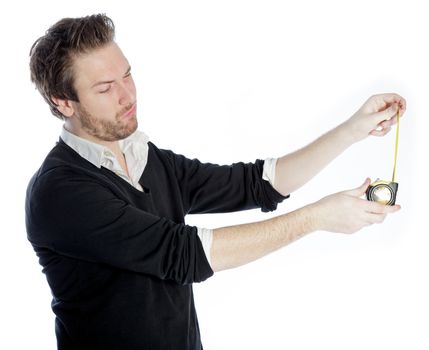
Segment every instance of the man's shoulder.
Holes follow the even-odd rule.
[[[168,164],[169,166],[173,166],[175,157],[178,155],[172,151],[172,150],[160,147],[151,142],[148,142],[148,161],[150,164],[154,164],[155,162],[155,166],[159,166],[161,162],[163,165]]]
[[[72,177],[79,176],[79,174],[87,174],[93,172],[97,168],[84,159],[71,148],[67,146],[61,139],[51,150],[45,158],[40,167],[34,174],[29,183],[29,188],[34,186],[37,184],[38,186],[43,184],[49,186],[53,185],[56,182]]]

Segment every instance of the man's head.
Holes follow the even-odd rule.
[[[115,29],[112,20],[104,15],[94,15],[80,18],[66,18],[61,20],[48,29],[45,35],[34,43],[30,53],[30,61],[31,79],[50,107],[53,114],[63,120],[77,134],[86,138],[107,141],[114,141],[125,138],[137,128],[136,109],[136,95],[135,86],[130,73],[130,65],[120,49],[114,41]]]

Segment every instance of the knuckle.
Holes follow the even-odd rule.
[[[386,205],[375,202],[377,205],[375,207],[375,213],[380,214],[385,214],[388,210],[388,206]]]

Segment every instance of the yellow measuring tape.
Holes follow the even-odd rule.
[[[398,188],[398,184],[396,181],[396,172],[397,162],[399,134],[400,113],[398,108],[397,115],[397,122],[396,139],[394,161],[393,177],[391,182],[377,179],[376,181],[370,184],[366,192],[366,196],[368,200],[377,202],[382,204],[389,205],[394,205],[396,200],[396,196]]]
[[[396,171],[397,163],[398,147],[399,135],[400,117],[399,109],[398,107],[397,116],[397,120],[396,139],[395,147],[394,162],[394,166],[393,171],[392,182],[396,182]]]

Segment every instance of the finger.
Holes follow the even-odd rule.
[[[379,129],[371,130],[370,135],[379,137],[384,136],[391,131],[391,127],[382,127]]]
[[[402,116],[405,112],[407,107],[406,104],[406,100],[402,98],[398,103],[398,104],[400,108],[400,116]]]
[[[381,122],[380,126],[381,124],[384,127],[390,127],[395,125],[396,123],[397,125],[397,117],[395,116],[388,120]]]
[[[383,128],[390,127],[396,124],[397,122],[397,118],[395,117],[396,118],[392,118],[388,120],[383,121],[378,125]]]
[[[363,184],[356,188],[346,191],[344,192],[347,193],[349,195],[353,196],[360,197],[365,193],[367,189],[370,184],[371,181],[368,177],[364,182]]]
[[[398,109],[394,116],[389,119],[383,121],[379,123],[380,126],[385,127],[392,126],[396,124],[397,124],[398,118],[397,119],[398,111],[400,112],[400,116],[401,118],[401,114],[400,110]],[[399,108],[399,106],[397,107]]]
[[[378,224],[382,223],[385,219],[387,215],[388,214],[383,214],[367,213],[366,218],[366,222],[369,224]]]
[[[388,121],[397,115],[399,107],[400,106],[396,103],[395,103],[373,114],[373,118],[377,125],[383,122]]]
[[[375,100],[380,109],[379,110],[379,111],[386,108],[384,107],[391,105],[395,103],[399,105],[401,109],[401,110],[405,111],[406,107],[406,101],[403,97],[398,94],[394,93],[384,93],[382,94],[374,95],[373,97]]]
[[[402,208],[398,205],[392,205],[394,206],[382,204],[374,201],[367,201],[366,207],[366,211],[369,213],[380,214],[388,214],[396,212]]]
[[[399,205],[385,205],[384,212],[384,213],[389,214],[394,213],[400,210],[401,208],[401,206]]]
[[[365,208],[367,213],[380,214],[381,214],[385,213],[385,209],[386,205],[373,201],[367,201],[366,208]]]

